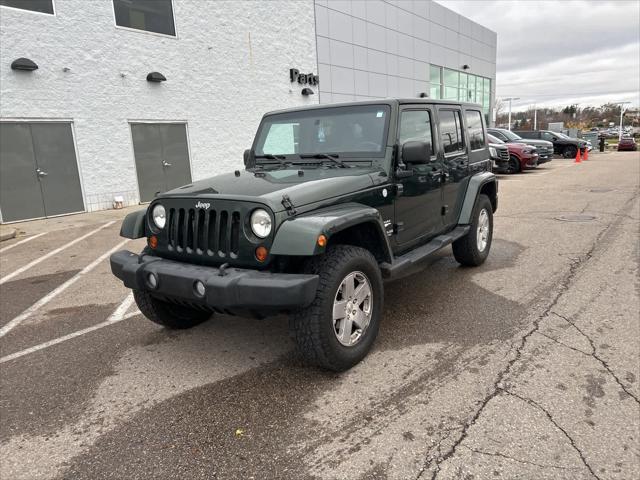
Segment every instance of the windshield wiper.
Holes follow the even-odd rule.
[[[256,160],[257,159],[262,158],[270,160],[277,160],[280,165],[285,166],[288,164],[291,164],[291,161],[286,161],[286,157],[283,155],[265,154],[261,154],[263,155],[255,155]],[[264,165],[264,163],[257,163],[257,165]]]
[[[299,158],[312,158],[316,159],[329,160],[333,162],[341,167],[348,167],[344,163],[338,159],[339,155],[335,153],[317,153],[315,154],[301,154]]]

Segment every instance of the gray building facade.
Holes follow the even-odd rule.
[[[414,97],[423,94],[429,97],[474,102],[482,105],[487,118],[491,119],[491,110],[495,89],[496,53],[497,37],[496,33],[432,1],[423,0],[315,0],[315,14],[318,68],[320,76],[320,103],[327,103],[389,97]]]

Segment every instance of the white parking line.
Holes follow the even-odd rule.
[[[28,308],[1,328],[0,329],[0,338],[4,336],[23,321],[39,309],[68,288],[110,256],[110,255],[124,246],[129,240],[126,239],[99,257],[84,268],[79,272]]]
[[[28,237],[9,246],[0,249],[0,253],[2,253],[22,244],[29,242],[41,236],[46,234],[48,232],[42,232],[44,233],[37,234],[33,236]]]
[[[116,221],[111,221],[90,232],[44,255],[29,263],[0,279],[0,285],[29,269],[41,262],[53,256],[98,232],[103,229],[113,225]]]
[[[7,362],[50,347],[85,334],[122,321],[140,314],[139,310],[130,313],[125,315],[125,313],[133,303],[133,295],[131,292],[125,299],[109,317],[106,321],[100,323],[95,325],[69,334],[40,344],[26,349],[0,358],[0,364]]]

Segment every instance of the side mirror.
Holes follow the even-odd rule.
[[[430,162],[431,152],[431,148],[430,143],[418,141],[407,141],[402,146],[402,162],[409,164],[426,164]]]
[[[255,156],[252,150],[248,149],[244,151],[244,162],[245,168],[251,168],[255,166]]]

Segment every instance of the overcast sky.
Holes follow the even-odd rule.
[[[521,97],[513,103],[515,111],[533,104],[555,106],[577,103],[581,106],[593,105],[597,106],[610,101],[632,101],[636,108],[640,102],[640,0],[604,1],[563,1],[508,0],[494,1],[466,0],[438,0],[439,3],[497,32],[498,37],[496,97]]]

